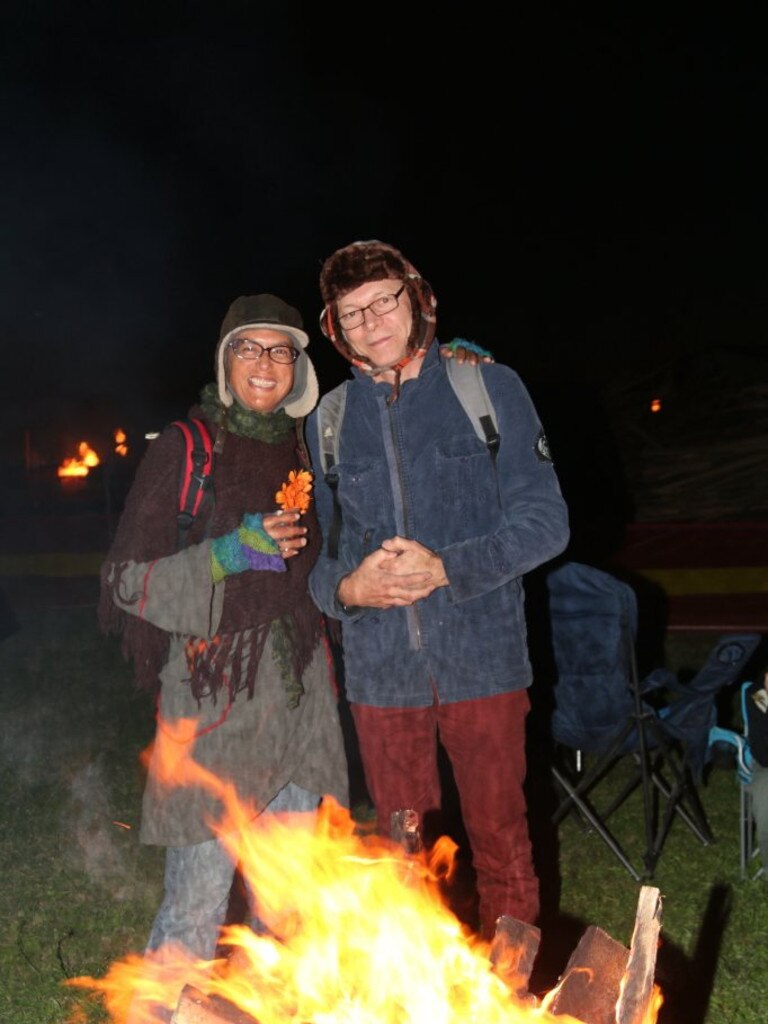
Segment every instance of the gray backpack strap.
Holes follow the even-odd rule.
[[[454,359],[450,359],[445,361],[449,380],[470,421],[479,439],[485,443],[490,455],[496,478],[497,499],[501,507],[501,503],[496,459],[501,440],[496,422],[494,409],[485,385],[479,365],[473,366],[466,362],[460,364]]]
[[[339,478],[336,470],[339,454],[339,442],[341,426],[343,421],[347,390],[347,382],[343,382],[322,397],[319,404],[317,426],[323,473],[325,481],[332,493],[333,501],[333,518],[328,532],[327,547],[329,557],[334,559],[338,558],[338,547],[341,525],[341,511],[337,491]]]

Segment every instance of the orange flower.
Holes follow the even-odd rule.
[[[285,509],[297,509],[302,513],[306,512],[311,502],[310,492],[312,488],[312,473],[306,470],[290,470],[288,481],[283,483],[280,490],[275,495],[277,503]]]

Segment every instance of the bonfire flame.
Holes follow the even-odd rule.
[[[165,948],[152,955],[132,956],[113,964],[104,979],[74,978],[67,984],[100,992],[113,1022],[124,1022],[130,1006],[132,1024],[149,1024],[162,1018],[153,1014],[153,1007],[177,1008],[182,991],[189,985],[207,997],[221,997],[261,1024],[285,1024],[292,1021],[320,1024],[462,1024],[474,1020],[489,1024],[515,1024],[537,1020],[566,1024],[574,1018],[550,1015],[545,1005],[523,1004],[490,965],[489,945],[470,933],[441,901],[439,883],[450,875],[456,846],[445,836],[429,854],[408,855],[400,845],[363,833],[345,809],[326,796],[318,815],[291,813],[255,817],[251,808],[239,800],[234,787],[191,760],[197,722],[183,719],[174,725],[162,721],[155,745],[142,756],[163,785],[203,785],[220,800],[225,811],[214,829],[243,873],[250,890],[258,894],[258,915],[268,930],[261,935],[242,925],[222,928],[221,942],[233,951],[230,958],[209,963],[191,960],[181,948]]]
[[[78,456],[65,458],[57,470],[59,478],[84,477],[88,475],[90,469],[100,464],[99,455],[84,441],[78,445]]]

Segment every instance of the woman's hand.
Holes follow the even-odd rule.
[[[307,543],[306,538],[307,528],[299,524],[300,514],[298,510],[289,509],[263,515],[263,528],[270,538],[277,543],[284,560],[295,557]]]
[[[491,352],[475,344],[464,339],[456,338],[452,342],[440,345],[440,355],[445,358],[454,359],[460,364],[467,362],[474,367],[479,363],[491,363],[495,361]]]

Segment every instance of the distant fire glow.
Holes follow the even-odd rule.
[[[59,478],[81,478],[87,476],[91,468],[99,465],[101,460],[95,451],[91,448],[87,442],[83,441],[78,445],[77,456],[65,458],[57,470]]]
[[[651,399],[650,406],[650,411],[653,413],[659,413],[662,409],[662,401],[659,397],[655,397]]]
[[[114,440],[115,446],[114,450],[117,455],[124,457],[128,455],[127,435],[121,428],[117,428],[114,432]]]

